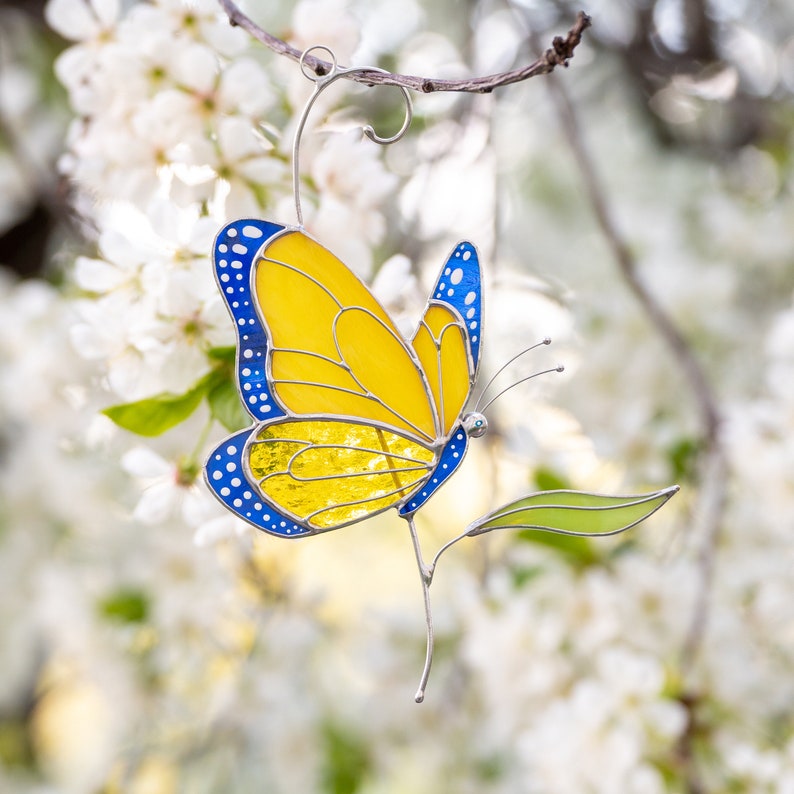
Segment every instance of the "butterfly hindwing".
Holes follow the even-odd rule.
[[[263,531],[283,537],[299,537],[310,533],[309,529],[296,523],[263,499],[256,485],[250,482],[245,472],[243,461],[243,452],[250,437],[254,435],[259,426],[255,425],[231,436],[218,445],[208,458],[205,467],[205,479],[215,496],[232,512]]]
[[[415,493],[399,510],[400,515],[405,516],[411,515],[419,509],[457,469],[462,462],[466,452],[468,443],[468,436],[459,424],[455,429],[439,456],[438,463],[425,485]]]
[[[344,419],[330,419],[324,416],[303,416],[290,419],[279,419],[259,425],[247,441],[244,458],[248,478],[262,498],[314,532],[326,531],[359,521],[403,502],[430,477],[436,463],[435,453],[416,439],[386,427]]]

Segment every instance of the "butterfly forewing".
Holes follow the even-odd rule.
[[[466,337],[465,327],[458,313],[442,303],[432,302],[428,307],[412,341],[412,345],[426,374],[435,403],[442,435],[447,436],[458,421],[473,384],[473,363]]]
[[[293,415],[325,413],[329,415],[386,424],[402,432],[412,433],[431,446],[438,435],[435,407],[421,366],[382,307],[363,284],[339,259],[301,232],[293,231],[279,236],[265,248],[257,265],[254,285],[257,302],[272,345],[269,362],[272,388],[281,404]]]

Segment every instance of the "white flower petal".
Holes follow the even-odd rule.
[[[360,37],[360,24],[350,12],[348,3],[343,0],[302,0],[295,7],[293,14],[293,28],[292,43],[300,49],[321,42],[332,49],[339,57],[341,63],[349,60],[349,56],[355,49]]]
[[[218,516],[221,508],[217,500],[204,488],[195,484],[184,490],[185,496],[182,506],[182,514],[188,526],[198,526]],[[231,516],[225,511],[224,518]]]
[[[118,13],[118,8],[114,0],[96,0],[92,2],[85,0],[50,0],[45,9],[45,18],[48,24],[65,38],[77,41],[96,37],[105,29],[112,25]],[[114,14],[112,6],[116,6]]]
[[[218,105],[228,112],[233,113],[237,111],[252,117],[261,116],[275,101],[275,95],[270,85],[268,76],[257,62],[249,58],[240,58],[234,62],[222,72],[218,94]]]
[[[236,165],[236,170],[239,175],[247,180],[261,185],[269,186],[280,181],[284,176],[284,164],[274,158],[266,157],[255,157],[247,160],[239,161]]]
[[[176,53],[173,65],[173,76],[177,83],[192,90],[201,95],[208,95],[213,91],[218,73],[218,59],[215,53],[204,45],[193,43]]]
[[[105,339],[99,334],[93,326],[87,323],[78,323],[70,327],[69,331],[69,335],[71,343],[76,352],[82,357],[88,359],[98,359],[105,358],[109,353],[109,349]]]
[[[128,277],[127,273],[103,260],[91,259],[84,257],[79,257],[75,264],[74,276],[77,283],[84,290],[101,293],[110,291],[121,285]]]
[[[411,263],[407,256],[397,254],[388,259],[379,269],[372,286],[372,292],[382,303],[386,303],[404,291],[412,291],[416,286],[416,280],[411,271]]]
[[[205,522],[198,526],[194,532],[193,541],[196,546],[201,547],[208,546],[235,535],[234,522],[232,516],[220,516]]]
[[[156,250],[152,245],[147,252],[120,229],[128,231],[123,225],[118,228],[110,228],[102,234],[99,243],[100,250],[107,260],[129,271],[134,271],[144,262],[148,261]]]
[[[249,121],[241,117],[225,117],[218,124],[218,141],[225,161],[232,162],[253,156],[260,156],[264,154],[267,148],[266,144],[254,131]]]
[[[133,518],[143,523],[152,525],[165,521],[172,513],[179,498],[178,488],[174,483],[159,482],[151,485],[144,491],[133,513]]]
[[[97,16],[106,29],[111,27],[118,20],[120,11],[120,4],[119,0],[91,0],[93,6]]]
[[[174,471],[173,465],[149,448],[141,446],[137,446],[125,453],[121,459],[121,466],[127,473],[143,478],[169,477]]]

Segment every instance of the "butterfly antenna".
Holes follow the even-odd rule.
[[[557,365],[559,366],[540,371],[519,380],[500,391],[480,409],[478,409],[480,413],[484,413],[493,402],[508,391],[521,384],[538,376],[554,372],[564,372],[564,365]]]
[[[508,366],[527,353],[541,346],[548,345],[552,342],[550,337],[546,337],[539,342],[519,352],[502,365],[489,380],[481,391],[474,409],[475,412],[483,412],[480,408],[480,403],[484,397],[487,391],[501,372],[505,370]],[[486,406],[491,404],[492,399]],[[505,392],[501,392],[497,396]]]
[[[323,45],[312,45],[303,51],[299,63],[302,73],[314,83],[314,90],[303,109],[296,127],[292,150],[292,164],[293,190],[296,213],[299,227],[303,228],[303,217],[300,198],[299,181],[299,161],[301,136],[310,111],[319,95],[327,86],[339,79],[351,74],[367,72],[378,72],[387,74],[386,70],[375,67],[339,67],[334,51]],[[401,139],[407,131],[411,123],[413,110],[411,97],[407,88],[398,85],[405,101],[406,113],[402,128],[392,137],[382,137],[376,134],[371,125],[365,125],[362,130],[370,140],[381,145],[391,144]],[[314,50],[322,50],[331,57],[331,69],[326,74],[313,71],[309,61],[316,60],[309,54]]]

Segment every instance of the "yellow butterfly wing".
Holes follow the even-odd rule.
[[[416,355],[402,338],[390,318],[364,284],[333,254],[300,231],[292,230],[275,238],[264,250],[256,266],[253,289],[272,347],[268,354],[268,368],[274,395],[290,415],[323,414],[382,424],[407,433],[432,446],[440,436],[439,421],[427,378]]]
[[[458,421],[474,382],[475,369],[468,343],[463,318],[450,306],[433,301],[429,305],[411,341],[412,346],[418,357],[428,380],[440,426],[443,435],[447,436]]]
[[[435,462],[436,452],[414,439],[372,424],[316,417],[284,419],[265,424],[249,441],[246,453],[248,481],[257,483],[263,495],[285,515],[315,531],[334,529],[381,512],[404,500],[431,475]]]
[[[315,532],[341,527],[404,502],[429,480],[469,393],[474,369],[463,321],[456,309],[440,300],[431,301],[410,343],[402,338],[390,317],[362,282],[339,259],[300,230],[290,229],[268,241],[254,267],[251,290],[270,343],[266,363],[270,388],[287,415],[263,424],[248,440],[243,457],[248,481],[256,484],[264,498],[286,516]]]

